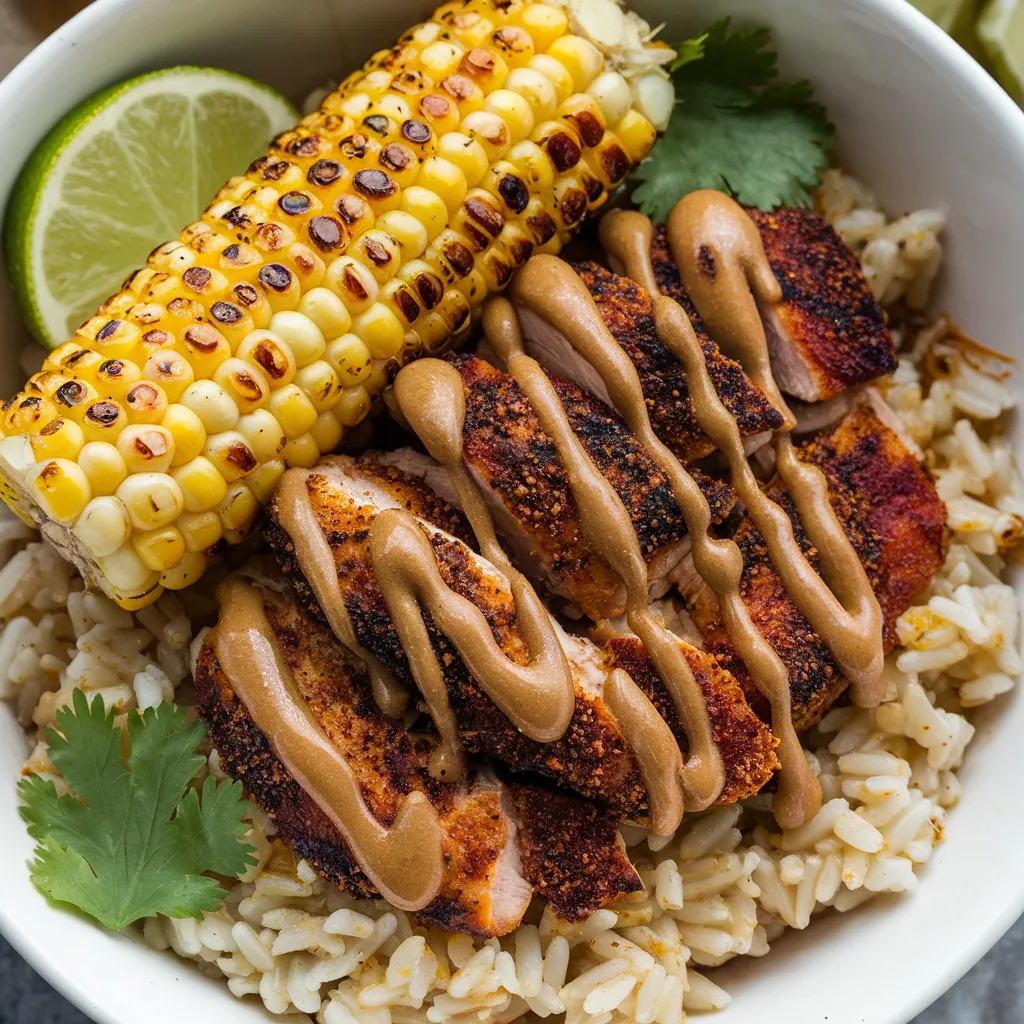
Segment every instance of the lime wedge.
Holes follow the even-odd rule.
[[[965,12],[969,12],[975,5],[975,0],[911,0],[914,6],[946,31],[951,32],[958,27],[964,16]]]
[[[993,72],[1010,94],[1019,102],[1024,100],[1024,2],[1020,0],[990,0],[984,8],[977,24],[977,35],[992,66]]]
[[[4,247],[9,274],[28,326],[43,345],[52,348],[66,340],[145,260],[155,246],[175,237],[205,209],[224,182],[264,152],[273,136],[295,124],[299,114],[283,96],[266,86],[225,70],[178,66],[144,75],[103,91],[75,108],[56,125],[31,156],[13,190],[4,227]]]

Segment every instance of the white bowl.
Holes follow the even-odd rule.
[[[665,39],[725,13],[774,27],[787,69],[812,79],[838,126],[840,161],[871,185],[891,212],[931,205],[947,211],[949,245],[939,303],[985,344],[1022,357],[1020,268],[1024,263],[1024,117],[980,67],[902,0],[637,0],[636,7],[653,22],[668,21]],[[734,1000],[716,1024],[806,1022],[903,1024],[961,976],[1001,935],[1024,907],[1024,816],[1021,812],[1020,740],[1024,730],[1024,699],[1010,699],[986,710],[962,773],[963,798],[915,896],[878,900],[848,915],[828,914],[805,932],[781,939],[766,960],[735,961],[721,973]],[[294,96],[353,67],[431,9],[430,0],[179,0],[98,0],[36,50],[0,84],[0,206],[25,158],[50,124],[65,110],[100,87],[141,71],[182,62],[220,64],[265,80]],[[178,1024],[183,1020],[251,1023],[263,1012],[257,1000],[236,1001],[224,986],[169,955],[157,954],[49,906],[31,886],[25,864],[32,848],[17,814],[14,782],[24,751],[24,738],[6,707],[0,711],[0,923],[5,934],[43,975],[95,1019],[112,1024]],[[0,391],[7,396],[21,383],[16,358],[24,339],[8,292],[0,293]]]

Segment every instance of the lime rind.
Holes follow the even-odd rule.
[[[106,121],[114,125],[118,113],[143,100],[163,94],[189,97],[192,101],[216,93],[233,93],[265,113],[271,132],[260,144],[269,144],[271,136],[292,126],[300,116],[291,103],[270,87],[224,69],[180,66],[144,74],[101,91],[72,109],[50,131],[30,157],[17,180],[10,196],[3,232],[4,255],[12,287],[30,332],[47,348],[53,348],[68,337],[64,324],[68,311],[49,290],[41,264],[43,239],[49,217],[62,206],[59,193],[75,155],[102,131]],[[220,179],[207,195],[197,196],[195,211],[183,221],[167,227],[165,234],[172,236],[199,214],[221,182],[235,173],[243,173],[249,158],[257,154],[247,153],[220,169]],[[166,240],[166,236],[147,239],[149,249]],[[121,282],[111,279],[108,290],[113,293]]]

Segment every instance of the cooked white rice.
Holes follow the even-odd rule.
[[[943,569],[897,625],[901,646],[887,659],[887,700],[875,710],[839,707],[805,738],[807,759],[823,785],[825,803],[815,819],[799,829],[778,831],[765,795],[687,819],[677,835],[665,839],[625,825],[623,834],[647,887],[647,899],[598,912],[571,928],[537,906],[512,936],[482,942],[424,927],[385,902],[360,900],[331,886],[274,839],[274,824],[254,806],[248,836],[260,860],[230,890],[224,909],[201,920],[148,919],[136,933],[156,949],[169,949],[225,981],[234,995],[259,997],[272,1013],[306,1013],[322,1024],[505,1024],[529,1013],[543,1018],[564,1013],[567,1024],[681,1024],[688,1011],[719,1009],[730,1000],[709,970],[736,956],[763,956],[785,928],[803,929],[825,907],[845,912],[880,892],[909,892],[917,888],[916,868],[929,860],[960,792],[956,773],[975,730],[963,713],[1010,690],[1023,667],[1018,649],[1019,607],[1003,576],[1003,553],[1024,534],[1024,485],[1010,447],[992,426],[1013,400],[1001,381],[1003,365],[963,342],[944,318],[923,330],[897,332],[904,351],[886,397],[922,448],[949,509],[952,543]],[[187,675],[192,610],[170,595],[133,616],[83,589],[75,572],[17,522],[0,524],[0,546],[17,550],[0,571],[0,667],[0,693],[13,701],[24,724],[44,728],[78,685],[124,710],[170,698]],[[834,170],[826,174],[818,205],[860,255],[872,286],[884,305],[903,298],[911,308],[923,308],[941,256],[942,216],[925,210],[889,222],[862,185]],[[29,757],[25,770],[54,774],[41,741]],[[216,750],[200,774],[220,774]]]

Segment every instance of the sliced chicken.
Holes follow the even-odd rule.
[[[479,773],[464,785],[438,783],[427,772],[431,746],[426,739],[414,740],[397,722],[381,713],[373,699],[369,678],[362,664],[323,626],[301,611],[286,585],[280,591],[263,586],[264,609],[295,682],[321,727],[355,772],[369,810],[385,826],[391,825],[406,793],[423,792],[437,810],[442,827],[445,873],[441,892],[419,916],[446,928],[481,935],[503,935],[518,925],[531,899],[532,887],[522,876],[515,814],[503,785],[492,776]],[[197,701],[227,774],[242,782],[247,792],[275,820],[282,838],[328,880],[366,897],[377,894],[340,834],[315,802],[290,775],[235,694],[209,640],[200,649],[195,676]]]
[[[492,515],[507,550],[525,573],[594,621],[619,615],[625,610],[626,590],[620,579],[586,541],[566,474],[553,443],[543,430],[526,397],[514,379],[473,355],[465,354],[449,358],[463,378],[465,393],[464,459],[491,504]],[[614,412],[573,383],[554,377],[552,381],[575,433],[599,470],[625,502],[647,563],[652,597],[661,596],[669,587],[665,577],[690,548],[685,523],[664,476]],[[381,456],[382,461],[423,476],[432,487],[441,487],[447,500],[454,498],[449,484],[417,453],[396,452]],[[722,481],[696,473],[718,523],[727,516],[735,499],[731,488]]]
[[[828,482],[830,498],[867,571],[884,616],[884,645],[887,652],[896,644],[895,622],[942,565],[946,549],[945,508],[926,469],[892,426],[893,414],[871,390],[831,433],[822,435],[800,450],[800,457],[822,469]],[[848,685],[827,648],[792,602],[770,560],[763,538],[750,519],[744,517],[734,537],[744,556],[742,592],[753,621],[779,653],[791,674],[793,722],[800,731],[813,725]],[[727,636],[714,595],[696,575],[689,560],[684,560],[677,580],[689,599],[690,613],[705,639],[705,645],[740,681],[752,704],[764,713],[764,706]],[[790,513],[798,540],[814,565],[816,560],[791,502],[778,483],[769,491]]]
[[[459,537],[465,530],[453,509],[438,510],[439,501],[423,483],[373,459],[354,460],[334,456],[304,473],[313,512],[333,555],[340,590],[359,643],[412,690],[416,684],[370,563],[369,530],[376,516],[386,508],[406,508],[417,517],[431,543],[444,583],[480,608],[505,656],[522,665],[529,657],[516,621],[516,610],[506,578]],[[610,669],[607,652],[585,638],[571,636],[554,624],[571,669],[575,691],[575,711],[566,734],[554,743],[538,743],[520,732],[484,693],[465,667],[453,642],[439,631],[428,616],[427,626],[433,648],[443,666],[448,695],[463,744],[470,752],[486,754],[518,773],[531,773],[603,803],[623,815],[641,820],[647,809],[647,796],[640,769],[603,700],[603,687]],[[266,529],[267,541],[290,577],[304,606],[317,613],[317,601],[297,559],[291,537],[282,528],[276,499],[270,506]],[[771,763],[774,742],[767,728],[760,726],[739,692],[722,691],[718,675],[708,675],[713,719],[727,703],[743,705],[729,710],[743,719],[746,727],[760,728],[766,762]],[[690,660],[705,663],[707,656],[680,641]],[[732,718],[722,718],[723,743],[727,741]],[[443,529],[437,523],[449,524],[455,532]]]
[[[683,368],[656,335],[651,298],[641,286],[594,263],[580,263],[573,266],[590,291],[609,330],[637,368],[654,431],[682,462],[691,462],[710,454],[715,448],[698,423]],[[715,388],[729,412],[736,418],[748,452],[758,449],[783,422],[781,414],[734,360],[725,357],[697,319],[694,323]],[[608,392],[596,371],[577,354],[559,330],[526,308],[519,309],[527,349],[550,373],[574,381],[610,407]]]
[[[759,228],[767,257],[782,290],[783,300],[777,307],[762,309],[774,378],[783,392],[809,403],[833,398],[852,388],[892,372],[897,365],[892,340],[884,315],[873,296],[856,257],[827,222],[814,211],[782,207],[768,214],[748,208],[748,212]],[[651,254],[659,290],[683,304],[692,320],[692,305],[682,285],[662,226],[655,231]]]

